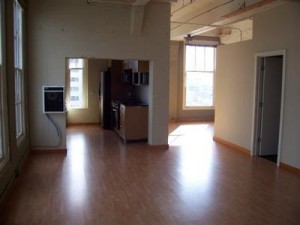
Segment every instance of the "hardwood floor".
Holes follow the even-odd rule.
[[[272,163],[259,157],[252,158],[240,152],[231,150],[226,147],[212,141],[213,125],[208,123],[170,124],[169,150],[154,149],[142,143],[123,144],[113,131],[102,130],[99,126],[83,127],[69,127],[67,136],[68,154],[31,154],[22,174],[17,180],[12,194],[0,218],[0,225],[126,225],[169,225],[202,224],[206,225],[235,224],[249,225],[284,224],[288,225],[299,224],[300,218],[300,177],[285,170],[279,169]]]

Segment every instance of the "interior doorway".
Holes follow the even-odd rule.
[[[285,54],[284,50],[279,52],[274,52],[258,54],[256,56],[256,87],[255,116],[253,148],[253,154],[262,157],[279,165],[280,159],[281,141],[282,121],[284,94],[285,66]]]

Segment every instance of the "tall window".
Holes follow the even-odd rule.
[[[14,46],[15,58],[14,62],[15,66],[15,94],[16,128],[16,136],[19,140],[25,133],[25,124],[24,107],[25,109],[24,102],[24,69],[23,46],[23,10],[20,5],[16,0],[14,3]]]
[[[3,35],[4,28],[3,30],[4,24],[4,19],[3,14],[4,16],[3,2],[5,1],[0,0],[0,171],[5,166],[8,160],[8,138],[7,121],[7,117],[6,96],[6,87],[5,72],[3,69],[3,40],[4,34]]]
[[[209,108],[213,107],[213,88],[214,84],[215,62],[215,47],[210,47],[198,46],[186,45],[186,66],[185,89],[185,100],[184,102],[185,108]]]
[[[87,108],[87,79],[84,75],[84,70],[85,64],[84,59],[77,58],[73,58],[68,60],[69,78],[69,101],[68,107],[71,108]]]

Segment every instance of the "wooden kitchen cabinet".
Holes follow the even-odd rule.
[[[123,83],[127,83],[126,84],[130,83],[137,86],[140,85],[148,85],[149,83],[149,61],[141,60],[127,60],[123,61]],[[128,77],[132,77],[131,78],[132,81],[129,81]],[[130,70],[130,75],[128,74],[129,72]]]
[[[126,106],[122,104],[120,106],[120,129],[117,131],[120,136],[124,141],[124,142],[136,140],[147,140],[148,138],[148,106]]]
[[[123,62],[123,69],[132,69],[132,72],[135,73],[149,73],[149,61],[143,60],[126,60],[124,61]]]

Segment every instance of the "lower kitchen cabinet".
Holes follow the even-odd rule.
[[[122,104],[120,106],[120,127],[118,131],[118,133],[124,141],[124,142],[128,141],[139,140],[144,140],[148,139],[148,106],[126,106]]]

